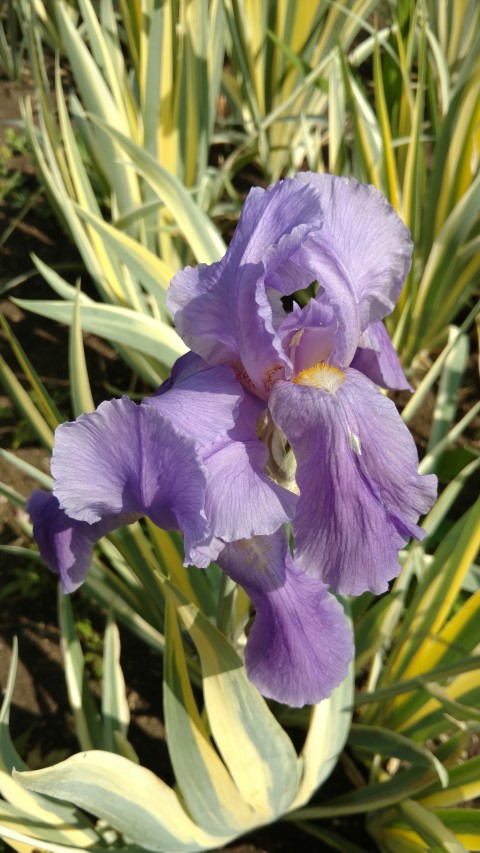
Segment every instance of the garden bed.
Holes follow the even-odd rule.
[[[0,684],[5,685],[13,636],[18,636],[20,661],[11,713],[11,730],[18,749],[32,769],[47,766],[79,750],[64,680],[56,611],[57,583],[42,564],[0,553],[0,571],[2,590],[0,601]],[[65,413],[69,413],[68,330],[52,322],[26,313],[8,300],[10,295],[32,298],[52,297],[50,289],[38,274],[21,282],[8,292],[3,285],[28,271],[32,251],[48,265],[74,267],[78,262],[77,251],[51,215],[27,159],[20,149],[11,151],[12,158],[4,179],[12,181],[14,192],[6,195],[0,205],[0,234],[5,238],[0,248],[2,268],[0,283],[0,307],[49,391]],[[173,781],[161,714],[162,659],[121,628],[122,662],[131,717],[129,737],[142,763],[171,785]],[[138,384],[110,346],[90,333],[84,336],[87,364],[95,404],[113,395],[119,389],[147,391]],[[2,448],[11,449],[20,457],[47,473],[50,455],[38,446],[35,438],[5,395],[0,395],[0,441]],[[306,851],[322,851],[324,845],[282,822],[227,847],[237,853],[286,853],[299,847]],[[102,636],[106,614],[97,611],[80,591],[75,597],[75,613],[87,661],[93,692],[99,694]],[[459,398],[459,417],[468,412],[479,395],[477,337],[471,332],[472,351]],[[29,540],[23,535],[21,514],[0,497],[0,544],[28,545]],[[433,390],[410,424],[421,456],[425,454],[436,396]],[[1,121],[18,119],[17,99],[26,89],[0,81]],[[373,850],[373,840],[366,835],[363,817],[338,822],[336,831]],[[0,479],[26,497],[35,483],[0,460]],[[344,770],[340,764],[316,800],[348,788]],[[449,518],[459,518],[475,499],[478,491],[473,480],[463,491]],[[478,450],[480,423],[478,416],[461,438],[462,443]],[[0,332],[0,351],[19,379],[23,380],[4,335]],[[431,364],[434,353],[417,362],[419,379]],[[400,394],[394,398],[401,409],[408,395]],[[81,283],[88,294],[88,280]],[[472,755],[478,749],[472,740]]]

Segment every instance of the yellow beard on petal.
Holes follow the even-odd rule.
[[[322,362],[300,372],[294,379],[294,383],[317,388],[334,394],[340,386],[344,383],[346,376],[341,370],[331,365]]]

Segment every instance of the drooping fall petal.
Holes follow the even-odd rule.
[[[245,656],[247,674],[263,695],[294,707],[317,703],[328,695],[345,677],[354,652],[352,633],[342,607],[324,584],[302,572],[291,557],[285,532],[280,531],[274,536],[253,538],[227,546],[218,559],[219,564],[231,578],[242,585],[252,600],[256,611],[255,620],[248,639]]]
[[[91,563],[94,544],[102,537],[117,527],[128,524],[138,517],[134,514],[105,518],[91,525],[86,522],[73,520],[60,508],[57,498],[50,493],[36,489],[30,496],[26,505],[33,527],[33,533],[43,559],[53,573],[59,576],[63,593],[68,594],[73,592],[84,583]]]
[[[82,415],[75,421],[61,425],[56,431],[52,467],[54,478],[54,493],[61,507],[70,518],[93,525],[106,517],[118,516],[120,527],[124,514],[148,515],[158,526],[168,529],[180,527],[184,533],[186,555],[194,544],[206,535],[207,523],[204,509],[206,480],[204,467],[199,458],[195,441],[181,432],[152,406],[137,405],[127,398],[103,402],[95,412]]]
[[[414,441],[392,402],[381,393],[370,380],[352,368],[342,375],[332,374],[330,387],[319,387],[283,382],[275,384],[270,399],[270,408],[274,420],[287,436],[297,459],[296,479],[300,492],[296,515],[292,525],[297,563],[309,574],[314,574],[338,592],[356,595],[368,590],[376,594],[386,591],[389,581],[399,572],[398,551],[412,536],[421,539],[424,533],[417,525],[418,517],[430,509],[436,494],[436,477],[418,475],[418,459]]]
[[[370,325],[362,335],[351,366],[366,375],[376,384],[384,388],[392,390],[412,390],[403,370],[396,352],[383,322],[379,321]]]

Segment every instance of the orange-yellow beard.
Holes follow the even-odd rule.
[[[339,368],[329,365],[324,362],[321,362],[301,372],[293,379],[294,383],[317,388],[334,394],[340,386],[344,383],[346,376]]]

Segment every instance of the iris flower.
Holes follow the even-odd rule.
[[[270,449],[269,470],[273,477],[299,494],[292,522],[295,560],[304,571],[344,594],[382,593],[399,570],[398,551],[412,537],[421,539],[424,533],[417,525],[418,517],[430,509],[436,496],[436,477],[419,475],[415,443],[393,404],[378,388],[410,388],[382,320],[392,311],[410,266],[412,246],[409,232],[383,196],[372,187],[334,176],[303,173],[274,185],[268,190],[254,189],[250,192],[228,251],[220,262],[186,269],[174,276],[169,292],[169,304],[177,330],[188,346],[210,365],[230,364],[249,395],[263,404],[263,412],[255,427]],[[289,314],[284,308],[288,297],[317,283],[317,294],[303,306],[295,302]]]
[[[64,592],[73,592],[87,576],[93,545],[104,534],[145,514],[164,529],[181,528],[185,544],[185,563],[205,567],[213,560],[248,592],[257,612],[244,655],[248,674],[264,695],[295,706],[320,701],[345,677],[353,652],[352,634],[339,603],[329,590],[342,593],[383,592],[398,571],[398,552],[411,536],[422,537],[417,518],[431,507],[437,490],[434,476],[419,476],[416,448],[393,403],[376,387],[409,388],[382,321],[395,304],[410,263],[411,243],[408,231],[380,193],[354,181],[304,173],[265,190],[251,190],[226,256],[217,264],[184,269],[172,281],[168,299],[178,332],[192,350],[177,362],[168,381],[138,406],[127,398],[102,403],[97,410],[57,429],[52,464],[54,495],[34,491],[28,505],[40,550],[49,567],[59,574]],[[307,289],[316,295],[302,305],[290,297]],[[291,522],[293,556],[284,525]]]

